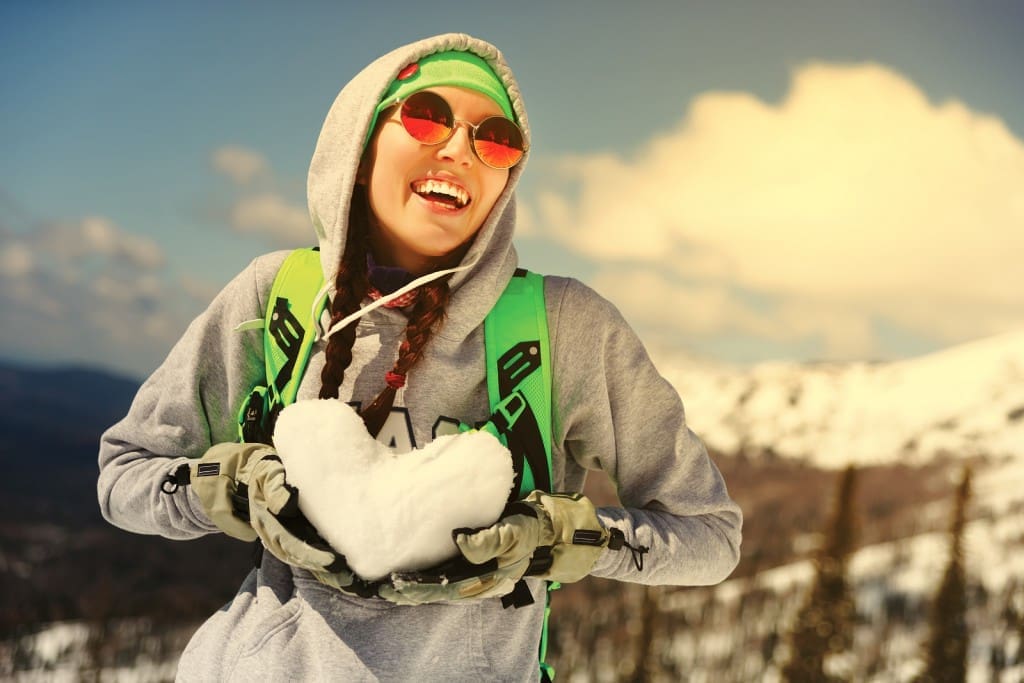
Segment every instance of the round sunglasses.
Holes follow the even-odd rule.
[[[523,133],[516,123],[500,115],[491,116],[475,125],[467,121],[455,118],[450,105],[441,95],[425,89],[396,102],[400,105],[399,118],[407,133],[418,142],[428,145],[439,145],[451,138],[460,123],[466,125],[474,152],[483,164],[496,169],[508,169],[520,162],[526,151]]]

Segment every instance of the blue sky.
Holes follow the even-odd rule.
[[[152,3],[5,2],[0,9],[0,178],[0,357],[44,363],[87,362],[138,375],[149,372],[217,289],[259,253],[300,242],[305,173],[320,125],[338,89],[367,62],[400,44],[435,33],[462,30],[501,47],[521,83],[533,132],[533,154],[518,194],[526,216],[519,245],[522,263],[538,271],[579,276],[614,301],[650,344],[738,363],[778,358],[897,358],[1024,326],[1019,263],[1024,253],[1024,90],[1022,83],[1024,4],[1010,2],[482,3]],[[252,173],[241,181],[231,161],[246,160]],[[240,207],[267,212],[245,224]]]

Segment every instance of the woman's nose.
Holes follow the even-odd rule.
[[[468,125],[461,121],[457,121],[452,136],[439,146],[437,153],[438,158],[451,160],[457,163],[470,166],[474,160],[474,154],[472,150],[472,142],[470,138],[470,130]]]

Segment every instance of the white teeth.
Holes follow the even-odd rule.
[[[469,195],[465,190],[446,181],[440,180],[427,180],[414,183],[413,188],[415,192],[422,194],[435,193],[447,195],[455,199],[460,207],[467,205],[469,201]]]

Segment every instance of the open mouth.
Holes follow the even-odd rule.
[[[438,203],[453,209],[461,209],[468,205],[471,200],[466,190],[452,183],[442,180],[423,180],[412,183],[411,189],[416,194],[430,201]]]

